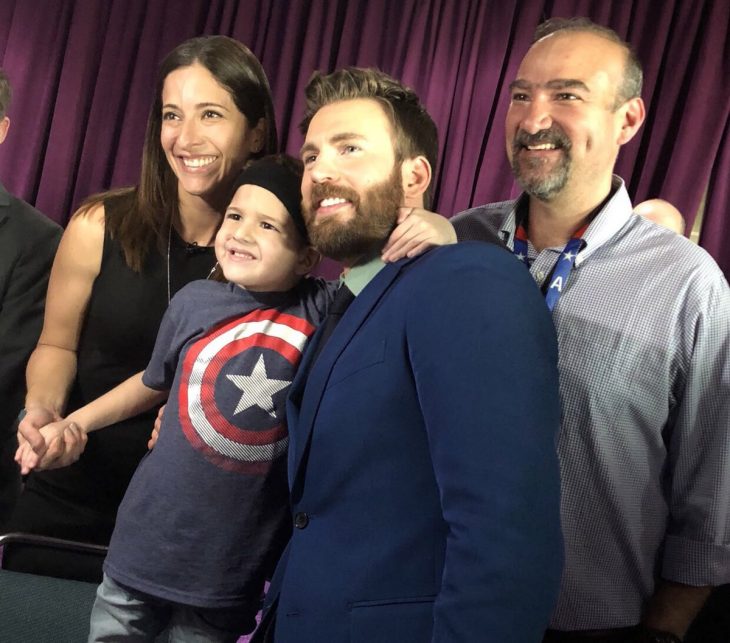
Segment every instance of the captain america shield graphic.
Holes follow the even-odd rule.
[[[192,344],[184,359],[179,391],[180,417],[183,432],[190,444],[210,461],[224,469],[243,473],[263,475],[270,469],[272,462],[285,453],[288,443],[288,435],[284,417],[286,395],[307,340],[314,330],[314,325],[298,317],[271,309],[255,311],[243,317],[223,322]]]

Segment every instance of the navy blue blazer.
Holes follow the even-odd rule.
[[[526,643],[540,641],[557,595],[562,564],[562,542],[559,523],[559,477],[555,441],[560,419],[555,332],[545,303],[528,272],[510,253],[491,244],[467,243],[436,249],[418,258],[387,265],[355,299],[312,367],[308,350],[292,388],[287,410],[290,433],[289,474],[295,530],[275,574],[267,603],[278,601],[275,640],[287,643],[472,642]]]

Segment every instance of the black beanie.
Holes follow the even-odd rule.
[[[252,162],[241,172],[235,180],[232,187],[231,196],[242,186],[248,184],[255,185],[267,190],[276,196],[286,208],[303,240],[308,243],[308,236],[301,209],[301,181],[302,175],[301,162],[286,155],[272,155]]]

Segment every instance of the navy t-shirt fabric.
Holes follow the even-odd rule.
[[[325,314],[334,286],[309,277],[293,290],[282,293],[252,293],[235,285],[201,280],[188,285],[174,297],[160,327],[156,344],[142,381],[151,388],[170,391],[157,446],[140,462],[121,505],[104,570],[116,582],[162,599],[198,607],[223,608],[259,600],[265,578],[270,575],[290,533],[286,463],[287,433],[284,402],[307,340]]]

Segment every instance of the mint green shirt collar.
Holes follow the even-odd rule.
[[[376,257],[364,264],[353,267],[348,270],[342,279],[352,293],[357,297],[367,285],[385,265],[385,264],[379,256]]]

